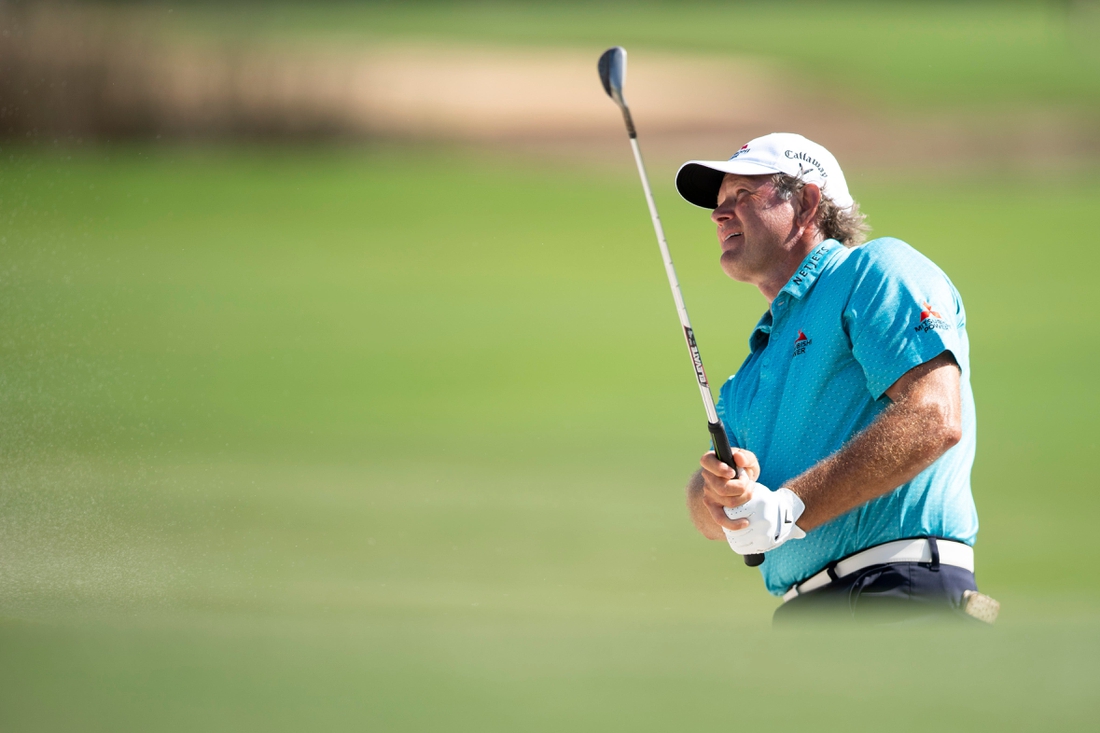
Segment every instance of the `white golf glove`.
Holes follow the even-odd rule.
[[[775,548],[790,539],[803,539],[807,534],[795,524],[804,511],[805,506],[801,499],[789,489],[783,488],[773,491],[756,482],[752,487],[752,500],[736,508],[725,507],[725,514],[731,519],[749,519],[750,526],[741,530],[733,531],[723,528],[730,547],[740,555],[763,553]]]

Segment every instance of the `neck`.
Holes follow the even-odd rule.
[[[792,247],[781,250],[782,254],[778,259],[775,267],[763,281],[757,283],[758,288],[770,305],[782,289],[789,281],[809,253],[819,244],[826,239],[817,233],[811,236],[805,236],[796,241]]]

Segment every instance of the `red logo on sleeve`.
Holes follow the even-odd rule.
[[[922,302],[923,309],[920,315],[920,321],[922,322],[931,317],[942,320],[942,316],[937,312],[933,310],[931,305],[926,301]]]
[[[933,307],[927,300],[921,302],[922,307],[918,324],[914,330],[918,332],[922,332],[926,333],[933,330],[949,330],[952,326]]]

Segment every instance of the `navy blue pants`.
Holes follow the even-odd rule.
[[[955,566],[927,563],[892,563],[869,567],[834,581],[828,585],[796,597],[780,606],[773,615],[773,625],[778,627],[801,622],[828,620],[848,620],[864,623],[920,623],[925,621],[950,620],[976,621],[961,611],[964,591],[977,589],[973,572]]]

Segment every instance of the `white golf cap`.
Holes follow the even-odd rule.
[[[804,182],[818,185],[824,195],[840,208],[847,209],[855,203],[850,194],[842,171],[834,156],[822,146],[800,135],[791,133],[772,133],[752,140],[743,146],[726,161],[690,161],[682,165],[676,176],[676,189],[685,200],[700,207],[713,210],[718,206],[718,194],[724,174],[759,175],[782,173],[801,178]]]

